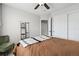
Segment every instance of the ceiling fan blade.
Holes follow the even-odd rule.
[[[39,4],[33,9],[37,9],[40,5]]]
[[[45,2],[44,5],[47,9],[51,9],[50,8]]]

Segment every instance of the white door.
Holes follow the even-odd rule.
[[[54,25],[53,23],[54,27],[53,32],[54,30],[53,35],[55,37],[66,38],[67,40],[67,15],[65,14],[58,14],[60,15],[54,15],[53,18],[54,23],[53,21]]]
[[[74,14],[69,14],[69,39],[74,40],[78,40],[79,42],[79,13],[72,13]]]

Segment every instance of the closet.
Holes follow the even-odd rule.
[[[53,37],[65,38],[66,39],[79,41],[79,11],[78,11],[71,13],[67,13],[57,14],[52,16],[53,20],[53,26],[54,26],[52,30],[53,30]]]
[[[58,37],[67,39],[67,15],[65,14],[59,14],[57,15],[53,15],[53,27],[54,25],[53,30],[53,35],[54,37]]]
[[[70,40],[78,40],[79,42],[79,11],[77,12],[76,12],[69,14],[69,20],[68,24],[69,22],[69,28],[68,26],[69,30],[69,36],[68,36]]]

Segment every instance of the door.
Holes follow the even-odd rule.
[[[60,15],[54,15],[53,18],[54,23],[53,21],[54,25],[54,30],[53,28],[54,31],[53,37],[54,35],[54,37],[58,37],[67,39],[67,15],[65,14],[58,14]]]
[[[69,34],[68,38],[71,40],[74,40],[79,41],[79,13],[78,12],[76,13],[69,14],[69,33],[68,36]]]
[[[41,20],[41,35],[48,35],[48,20]]]

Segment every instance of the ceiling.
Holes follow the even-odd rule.
[[[61,9],[66,8],[74,4],[72,3],[47,3],[50,8],[48,11],[44,6],[37,7],[39,8],[35,10],[34,11],[35,6],[39,3],[5,3],[6,5],[11,6],[15,8],[17,8],[28,12],[33,13],[37,15],[38,15],[51,14],[52,11],[52,13]]]

